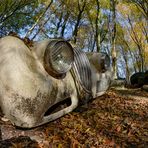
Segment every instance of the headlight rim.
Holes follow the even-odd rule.
[[[53,40],[48,43],[50,44],[48,44],[44,54],[44,65],[45,69],[48,73],[50,75],[54,77],[54,78],[61,79],[65,77],[67,72],[70,70],[73,64],[74,60],[74,53],[73,49],[74,50],[70,43],[69,42],[62,39],[58,40],[60,39],[53,39]],[[65,44],[66,42],[66,46],[68,46],[72,56],[71,63],[70,63],[68,68],[62,71],[59,70],[59,71],[56,69],[55,68],[53,65],[52,54],[52,48],[56,48],[56,47],[60,42],[61,44],[61,42]]]

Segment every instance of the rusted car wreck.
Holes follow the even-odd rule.
[[[86,102],[90,99],[92,99],[105,93],[109,86],[112,78],[112,71],[111,71],[109,58],[106,54],[100,53],[86,53],[76,48],[74,48],[66,41],[59,39],[49,39],[42,41],[38,42],[34,42],[32,47],[28,47],[22,40],[16,37],[11,36],[7,36],[0,39],[0,105],[2,110],[4,114],[14,125],[25,128],[29,128],[36,127],[54,120],[74,110],[78,105],[80,100]],[[71,104],[65,108],[51,114],[45,115],[46,111],[54,105],[67,98],[71,98]]]

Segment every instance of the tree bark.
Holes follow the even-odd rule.
[[[96,0],[97,8],[96,21],[95,20],[96,32],[95,36],[96,44],[97,52],[99,52],[101,47],[100,42],[100,1],[98,0]]]
[[[132,63],[134,70],[135,74],[137,71],[134,61],[134,57],[135,58],[132,54],[130,47],[126,40],[124,38],[124,42],[130,55],[132,62]]]
[[[79,0],[78,0],[78,4],[79,14],[78,13],[77,21],[75,25],[73,33],[74,41],[72,42],[76,43],[77,41],[78,28],[82,17],[82,15],[84,11],[86,4],[86,0],[84,0],[82,7],[81,9],[80,4]]]
[[[122,50],[122,52],[123,58],[125,62],[126,74],[126,80],[127,84],[130,84],[130,72],[129,68],[128,63],[127,55],[125,51],[125,47],[123,46],[121,46]]]
[[[112,13],[111,18],[111,49],[112,61],[112,65],[114,73],[114,78],[117,78],[117,55],[115,46],[116,34],[116,9],[115,11],[116,4],[116,0],[110,0],[110,8]]]

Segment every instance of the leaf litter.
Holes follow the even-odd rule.
[[[16,136],[14,137],[23,139],[22,136],[28,136],[31,137],[30,135],[35,134],[37,135],[42,134],[42,139],[39,141],[38,139],[38,146],[33,139],[32,147],[38,147],[45,148],[43,147],[60,148],[103,148],[114,147],[118,148],[123,147],[127,148],[131,147],[146,148],[148,144],[148,98],[147,93],[141,90],[133,90],[129,91],[130,93],[130,97],[127,95],[128,91],[123,92],[123,89],[122,91],[111,89],[102,96],[97,98],[91,102],[89,102],[87,107],[82,105],[79,109],[72,112],[50,123],[38,128],[27,131],[24,131],[23,134],[14,135]],[[11,147],[17,147],[15,142],[13,138],[5,135],[5,139],[7,137],[12,144]],[[15,127],[9,123],[7,126],[11,127],[7,133],[9,136],[11,129],[15,130]],[[7,122],[0,121],[1,125]],[[9,140],[1,140],[3,143]],[[31,146],[30,142],[25,145],[29,144],[29,148]],[[134,97],[137,94],[138,99]],[[144,96],[147,99],[143,99]],[[20,132],[22,133],[21,129]],[[19,145],[20,148],[20,142]]]

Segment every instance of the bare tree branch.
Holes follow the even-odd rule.
[[[29,37],[29,36],[32,32],[36,26],[40,21],[47,11],[53,2],[53,0],[51,0],[49,4],[47,6],[45,10],[38,18],[34,24],[28,31],[25,36],[25,37]]]

